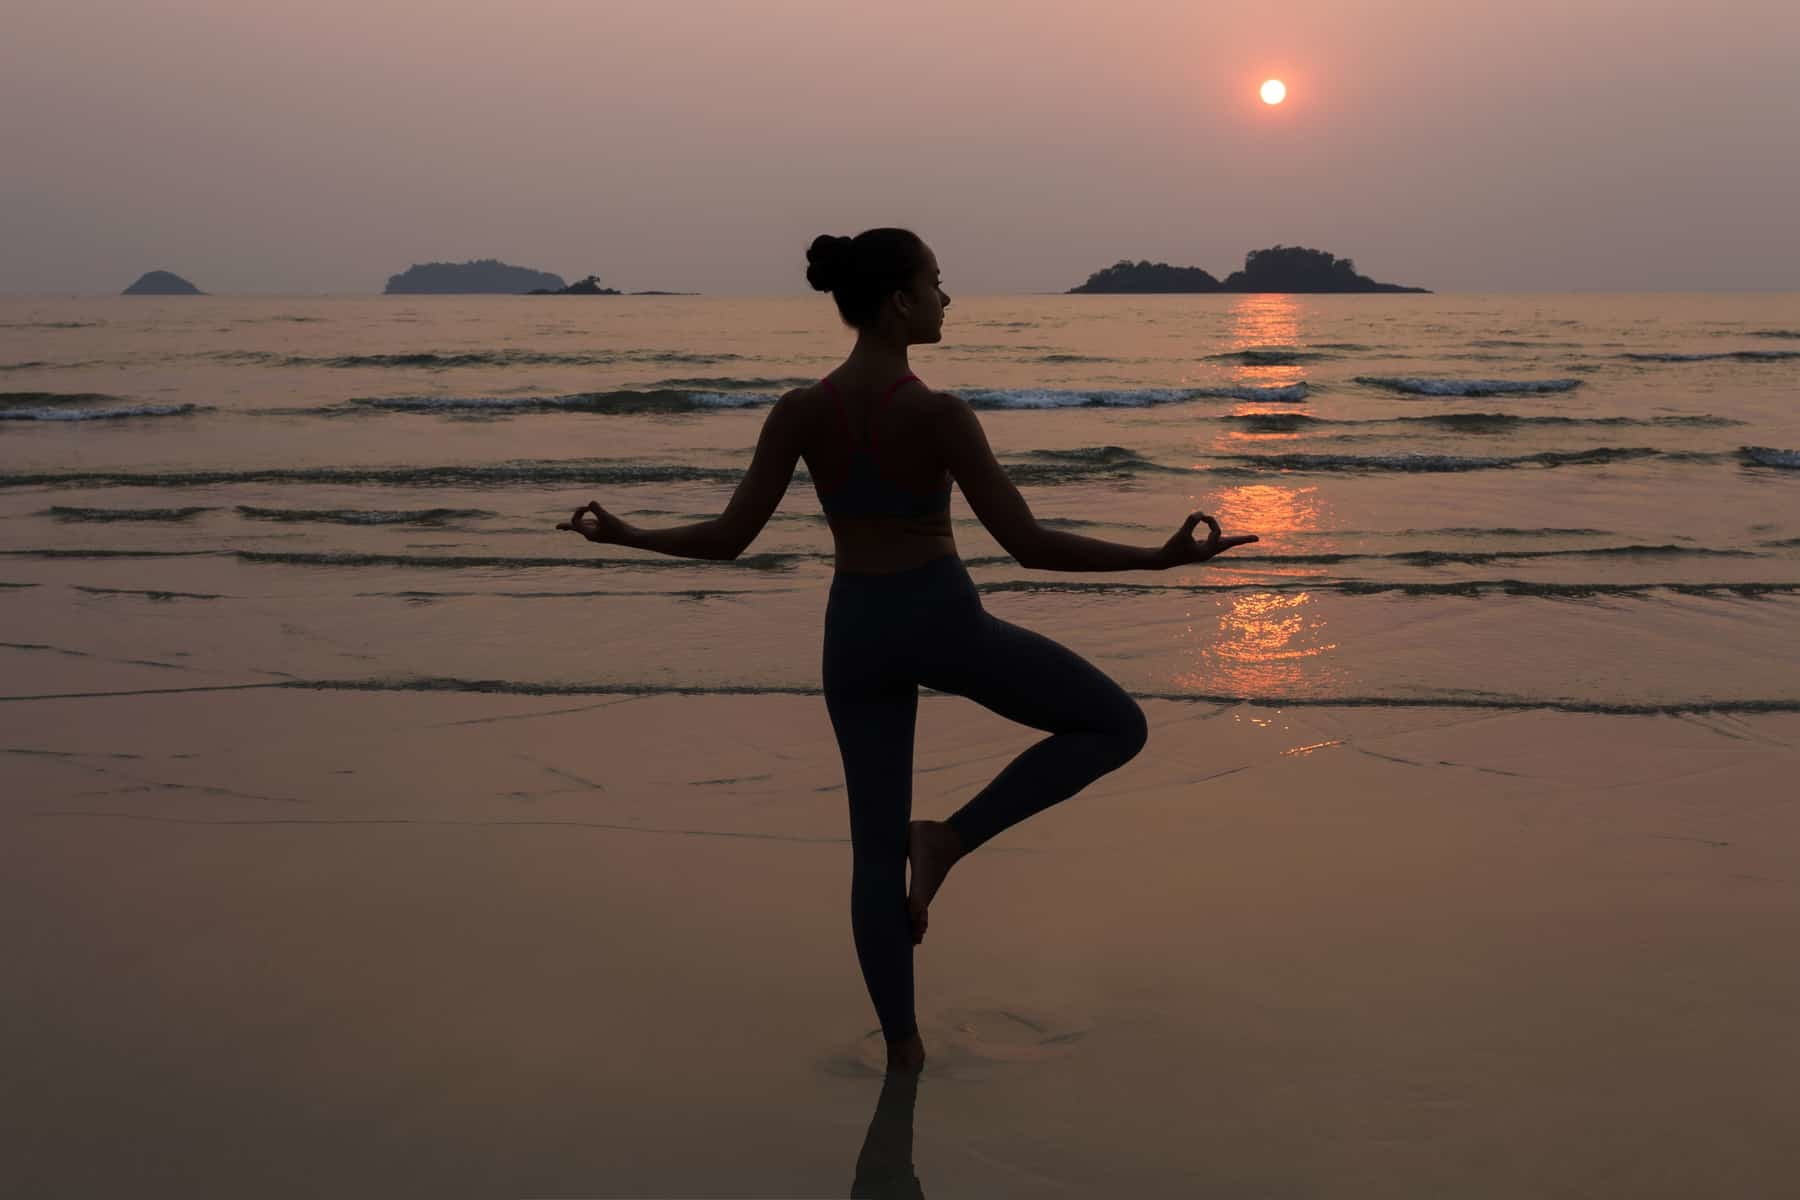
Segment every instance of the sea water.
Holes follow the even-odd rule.
[[[1036,515],[1051,527],[1141,545],[1160,545],[1197,506],[1262,541],[1206,564],[1167,571],[1079,574],[1027,570],[1005,555],[955,493],[955,536],[991,612],[1063,640],[1141,696],[1243,699],[1265,704],[1390,704],[1684,713],[1711,721],[1800,703],[1800,295],[956,297],[940,344],[914,348],[912,366],[930,385],[966,396]],[[240,687],[558,692],[815,692],[831,543],[803,465],[767,529],[737,562],[705,564],[588,542],[552,527],[591,499],[643,526],[678,525],[718,514],[742,474],[772,399],[833,369],[851,342],[825,297],[408,297],[0,300],[0,692],[9,696]]]

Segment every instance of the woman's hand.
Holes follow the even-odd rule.
[[[1205,561],[1233,547],[1257,542],[1259,538],[1255,535],[1223,536],[1218,520],[1200,511],[1195,511],[1188,516],[1181,527],[1162,548],[1163,566],[1170,567]],[[1196,525],[1203,520],[1209,528],[1209,534],[1204,541],[1196,541],[1193,535]]]
[[[591,502],[584,507],[576,509],[568,521],[558,523],[555,529],[573,531],[596,543],[617,543],[621,541],[626,529],[625,523],[607,511],[596,502]]]

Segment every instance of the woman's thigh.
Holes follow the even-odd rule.
[[[931,658],[919,675],[923,685],[969,698],[1012,721],[1049,732],[1128,728],[1143,721],[1137,703],[1112,679],[1074,651],[1045,636],[984,613],[972,626]]]

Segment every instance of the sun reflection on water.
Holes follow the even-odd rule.
[[[1244,356],[1232,372],[1232,382],[1259,387],[1284,387],[1303,382],[1306,375],[1304,363],[1271,361],[1280,356],[1271,352],[1299,348],[1301,333],[1301,306],[1293,296],[1282,294],[1247,294],[1234,301],[1231,310],[1231,351]]]
[[[1210,621],[1203,609],[1194,610],[1183,632],[1185,666],[1170,679],[1175,689],[1208,693],[1256,696],[1313,695],[1337,689],[1341,672],[1334,659],[1338,643],[1329,637],[1322,605],[1331,593],[1249,591],[1223,594],[1213,601],[1216,616]],[[1257,552],[1331,552],[1334,543],[1328,538],[1297,539],[1294,535],[1321,531],[1329,513],[1317,487],[1261,483],[1234,486],[1202,501],[1202,508],[1215,513],[1228,533],[1257,533],[1262,540],[1254,547],[1242,548],[1239,560],[1226,555],[1203,567],[1216,581],[1224,570],[1255,571],[1259,577],[1278,576],[1303,579],[1324,573],[1319,564],[1257,564]]]

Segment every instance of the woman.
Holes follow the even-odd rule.
[[[918,1070],[926,1057],[914,1018],[912,947],[925,936],[928,904],[956,862],[994,836],[1132,759],[1147,739],[1143,711],[1115,682],[1063,646],[987,614],[957,552],[947,505],[953,478],[980,521],[1022,566],[1041,570],[1098,571],[1159,569],[1201,562],[1257,537],[1224,537],[1215,518],[1194,511],[1160,548],[1130,546],[1044,528],[999,465],[968,402],[925,386],[907,367],[910,345],[939,342],[948,302],[931,249],[909,230],[883,228],[848,237],[820,236],[808,248],[808,282],[831,295],[857,342],[845,362],[818,384],[782,395],[765,420],[751,464],[720,518],[661,531],[634,528],[593,502],[556,527],[600,542],[701,559],[734,559],[754,540],[784,495],[798,459],[805,459],[834,538],[835,568],[825,620],[822,688],[844,763],[853,849],[851,916],[858,959],[885,1037],[890,1069]],[[920,685],[970,698],[1005,717],[1048,732],[946,821],[910,820],[916,691]],[[1198,543],[1192,532],[1204,520],[1210,535]]]

